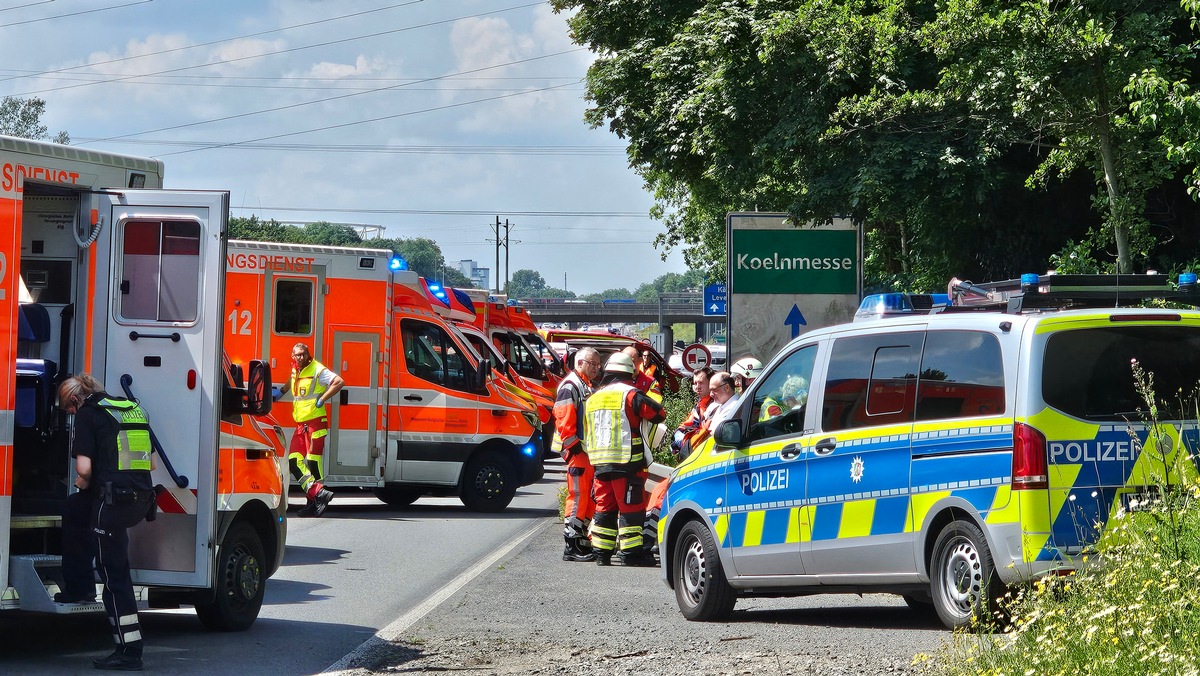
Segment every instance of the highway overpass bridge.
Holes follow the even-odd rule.
[[[584,323],[599,324],[655,323],[668,325],[679,323],[725,323],[724,315],[708,316],[704,314],[702,293],[674,293],[662,295],[658,303],[641,303],[612,300],[601,302],[546,300],[520,300],[520,305],[526,309],[534,322],[539,324],[547,322],[579,324]]]

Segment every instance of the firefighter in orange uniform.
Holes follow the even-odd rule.
[[[601,360],[596,348],[584,347],[574,355],[574,370],[565,377],[558,387],[553,411],[555,423],[551,449],[559,453],[567,464],[567,492],[564,511],[564,561],[585,562],[594,560],[595,556],[588,541],[588,528],[596,509],[592,490],[594,471],[580,437],[583,430],[583,413],[586,400],[593,391],[593,384],[601,372]]]
[[[646,454],[650,452],[641,436],[641,424],[644,420],[653,423],[663,422],[666,415],[661,403],[634,386],[637,370],[629,354],[618,352],[610,356],[605,366],[606,383],[586,400],[584,419],[584,447],[595,470],[594,487],[597,509],[591,528],[591,540],[598,565],[610,566],[613,553],[617,552],[622,563],[628,566],[654,566],[655,558],[644,548],[642,535],[647,501],[645,486],[648,477]]]
[[[296,343],[292,351],[292,372],[282,390],[291,392],[293,400],[293,417],[296,429],[291,441],[288,458],[291,472],[306,494],[307,504],[297,513],[301,516],[322,516],[334,494],[323,486],[322,462],[325,439],[328,433],[328,417],[325,406],[345,386],[342,378],[312,358],[309,348],[303,343]]]

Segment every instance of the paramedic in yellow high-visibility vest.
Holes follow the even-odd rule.
[[[651,396],[635,387],[636,367],[628,354],[616,351],[606,362],[604,385],[587,398],[584,413],[584,449],[595,472],[594,487],[596,510],[590,530],[591,543],[598,565],[609,566],[615,552],[624,566],[656,566],[653,554],[646,548],[642,535],[648,498],[645,488],[648,472],[647,456],[651,451],[642,437],[640,429],[643,421],[659,424],[667,416],[661,404]]]
[[[323,475],[323,451],[328,429],[328,415],[325,407],[344,386],[343,379],[313,358],[307,345],[298,342],[292,348],[292,369],[288,382],[283,389],[291,393],[293,409],[292,415],[296,426],[289,450],[289,462],[292,475],[305,491],[308,503],[297,513],[301,516],[321,516],[334,495],[321,482]]]

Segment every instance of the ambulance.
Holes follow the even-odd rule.
[[[681,612],[691,620],[718,620],[729,615],[739,597],[882,592],[899,593],[913,609],[936,614],[947,627],[963,627],[988,614],[1006,588],[1079,568],[1095,550],[1110,519],[1152,503],[1166,486],[1194,481],[1200,443],[1196,409],[1200,369],[1200,311],[1127,306],[1152,299],[1200,306],[1195,274],[1181,275],[1177,288],[1160,275],[1064,276],[1030,274],[1020,279],[981,285],[952,282],[950,305],[884,298],[866,298],[855,322],[802,334],[781,350],[743,396],[735,414],[717,425],[711,438],[675,469],[666,495],[660,531],[664,581],[674,590]],[[1152,374],[1160,419],[1150,421],[1135,382],[1136,369]]]
[[[432,306],[439,315],[449,320],[451,324],[482,358],[490,362],[491,369],[513,393],[532,402],[536,407],[540,419],[543,456],[547,458],[557,458],[558,454],[550,451],[550,443],[554,432],[553,409],[556,389],[552,390],[540,381],[522,376],[500,351],[496,344],[476,324],[477,315],[471,296],[467,291],[434,284],[426,284],[425,289]]]
[[[0,525],[0,609],[63,614],[102,613],[102,604],[56,604],[52,598],[61,585],[62,509],[75,480],[68,417],[56,404],[56,387],[70,375],[87,371],[102,382],[109,394],[139,399],[150,420],[160,458],[153,477],[158,493],[156,518],[130,529],[129,556],[141,606],[153,609],[193,605],[204,626],[221,630],[244,630],[257,619],[268,578],[281,566],[286,535],[283,446],[280,430],[256,418],[270,413],[270,369],[248,354],[235,361],[224,357],[221,330],[228,192],[162,190],[163,162],[0,136]]]
[[[323,482],[330,487],[365,487],[386,503],[404,507],[424,495],[457,495],[468,508],[478,511],[503,511],[519,488],[542,477],[538,417],[531,402],[512,393],[493,377],[489,366],[433,308],[426,293],[429,284],[414,272],[400,269],[390,250],[257,242],[233,240],[226,259],[225,334],[231,356],[265,354],[272,368],[290,371],[290,353],[296,343],[306,344],[316,359],[340,375],[346,384],[330,407],[329,430],[323,460]],[[275,412],[289,440],[294,430],[289,393],[284,393]]]

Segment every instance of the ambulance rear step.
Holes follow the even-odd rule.
[[[58,583],[54,578],[61,575],[61,556],[39,554],[37,555],[14,555],[10,557],[9,574],[12,590],[15,590],[15,598],[11,599],[6,592],[3,602],[5,606],[14,601],[23,610],[59,614],[86,614],[104,611],[103,604],[99,601],[83,604],[64,604],[54,602],[53,595],[60,590]]]

